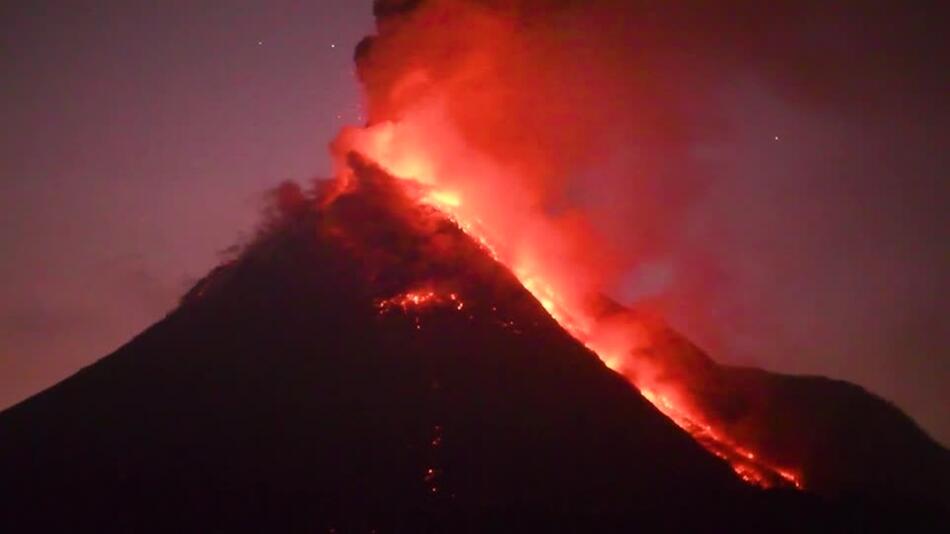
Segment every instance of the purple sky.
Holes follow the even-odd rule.
[[[0,409],[63,378],[114,349],[169,311],[186,288],[217,263],[219,253],[252,229],[262,202],[261,192],[284,179],[304,180],[330,172],[326,146],[343,123],[358,121],[359,90],[352,76],[352,47],[373,27],[369,4],[342,0],[264,2],[237,0],[226,2],[104,0],[6,3],[0,9],[0,112],[4,125],[0,132]]]
[[[252,231],[266,189],[287,178],[301,181],[330,172],[326,146],[343,123],[359,123],[359,91],[352,75],[352,47],[373,28],[369,0],[193,1],[78,1],[4,3],[0,18],[0,236],[0,410],[56,382],[119,346],[170,310],[189,285],[215,265],[221,252]],[[845,104],[832,110],[775,89],[782,80],[751,77],[723,86],[719,102],[730,126],[717,140],[693,147],[714,180],[688,214],[694,239],[715,258],[724,278],[716,358],[723,361],[799,373],[818,373],[854,381],[898,403],[943,443],[950,442],[947,289],[947,125],[924,106],[887,102],[896,111],[877,117]],[[665,278],[662,262],[631,278],[631,295],[642,289],[643,278]],[[684,319],[677,326],[704,342]]]

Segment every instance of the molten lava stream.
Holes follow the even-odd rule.
[[[516,255],[508,245],[507,220],[498,216],[494,199],[475,198],[483,203],[467,203],[465,187],[478,180],[462,181],[444,189],[438,176],[453,173],[441,168],[436,157],[439,149],[411,135],[397,136],[395,123],[382,123],[365,129],[347,131],[344,137],[349,150],[356,150],[407,185],[407,193],[418,196],[420,202],[434,208],[456,224],[460,229],[483,246],[492,257],[507,267],[561,327],[598,356],[607,366],[627,379],[661,412],[712,453],[728,462],[742,480],[761,487],[788,486],[802,488],[801,480],[797,475],[770,465],[708,424],[702,414],[693,413],[672,400],[673,392],[667,392],[664,384],[638,383],[631,369],[625,369],[630,344],[621,349],[593,334],[597,321],[585,311],[582,298],[567,289],[566,280],[577,277],[564,277],[563,273],[571,270],[571,265],[558,265],[560,272],[552,270],[551,264],[557,262],[530,247],[531,243],[519,242]],[[439,298],[431,292],[423,291],[398,296],[380,303],[380,312],[395,307],[402,308],[426,306]],[[467,152],[465,160],[466,167],[477,167],[478,156]],[[497,169],[485,165],[485,173],[498,173]],[[482,219],[493,215],[488,224]]]
[[[650,403],[714,455],[728,462],[739,477],[745,482],[765,488],[787,486],[804,489],[800,477],[790,472],[768,464],[751,451],[739,445],[705,422],[701,415],[694,415],[671,400],[670,396],[653,389],[649,383],[639,383],[635,379],[636,373],[625,373],[624,358],[604,340],[591,333],[591,320],[578,321],[555,291],[548,285],[522,271],[514,272],[527,290],[531,292],[549,314],[569,333],[595,354],[610,368],[630,381]]]

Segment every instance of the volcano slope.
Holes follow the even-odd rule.
[[[259,238],[238,257],[213,271],[190,291],[176,310],[123,347],[56,386],[0,414],[0,531],[370,531],[603,530],[625,527],[652,530],[788,530],[833,525],[861,528],[898,516],[831,505],[795,490],[761,491],[740,483],[728,466],[705,451],[554,322],[507,270],[437,211],[410,200],[392,178],[354,158],[357,181],[328,184],[312,199],[289,185],[281,189],[276,213]]]
[[[909,417],[892,404],[854,384],[819,376],[784,375],[749,367],[739,367],[719,364],[657,318],[605,301],[600,319],[634,325],[650,339],[628,353],[634,368],[639,366],[660,370],[658,379],[674,388],[678,397],[704,415],[708,423],[757,453],[761,459],[774,465],[788,466],[800,475],[806,488],[827,497],[880,500],[929,501],[936,507],[946,507],[950,502],[950,452],[930,437]]]

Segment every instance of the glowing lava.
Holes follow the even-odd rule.
[[[537,195],[513,176],[518,171],[502,166],[470,148],[447,124],[437,103],[408,114],[398,123],[385,122],[360,129],[346,128],[334,145],[339,154],[356,150],[407,184],[407,193],[444,214],[516,275],[521,283],[565,330],[597,355],[608,367],[626,377],[656,408],[714,454],[730,463],[740,479],[765,488],[780,485],[803,488],[799,475],[773,466],[711,425],[700,408],[683,401],[674,384],[660,378],[663,369],[654,369],[631,356],[633,351],[650,345],[650,335],[643,324],[600,321],[589,309],[590,296],[596,293],[595,256],[590,252],[591,244],[582,242],[572,226],[540,209]],[[425,288],[392,297],[379,303],[380,314],[398,308],[404,312],[450,302],[460,310],[464,305],[454,294],[447,297]]]

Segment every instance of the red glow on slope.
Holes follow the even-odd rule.
[[[641,323],[600,321],[590,310],[589,299],[598,289],[594,284],[610,275],[599,268],[596,252],[599,248],[581,222],[566,215],[554,216],[539,207],[538,193],[529,189],[514,173],[473,149],[449,126],[437,101],[406,114],[401,121],[380,123],[363,129],[345,129],[334,145],[340,155],[352,150],[361,153],[404,182],[419,201],[436,208],[482,245],[494,258],[508,267],[549,314],[568,332],[599,356],[608,367],[626,377],[654,406],[714,454],[729,462],[739,477],[749,483],[764,487],[784,485],[802,488],[800,476],[771,465],[712,426],[703,415],[700,408],[683,401],[675,385],[662,378],[662,371],[631,357],[632,351],[650,345],[650,331]],[[464,305],[454,294],[447,298],[425,288],[392,297],[379,303],[380,314],[398,308],[405,312],[451,301],[460,311]]]
[[[417,289],[393,296],[389,298],[378,301],[376,304],[380,315],[399,309],[405,314],[415,309],[417,311],[436,306],[450,306],[460,312],[466,306],[459,296],[455,293],[441,294],[431,289]]]
[[[413,291],[405,293],[380,301],[377,305],[381,314],[398,307],[407,312],[411,308],[421,308],[433,304],[437,301],[437,296],[433,291],[426,290],[422,291]]]

